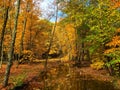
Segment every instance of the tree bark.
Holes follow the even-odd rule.
[[[32,24],[33,26],[32,22],[32,18],[33,18],[31,13],[31,18],[29,30],[30,32],[29,36],[30,35],[29,39],[29,43],[28,50],[32,50]]]
[[[17,64],[16,68],[17,67],[18,68],[20,58],[22,54],[23,48],[23,44],[24,38],[26,27],[27,20],[27,16],[26,14],[24,18],[23,29],[21,38],[20,45],[20,49],[19,56]],[[27,13],[28,9],[28,1],[26,4],[26,8],[25,12]]]
[[[14,48],[16,36],[18,21],[18,19],[20,8],[20,1],[22,0],[17,0],[17,8],[15,16],[14,27],[12,35],[12,39],[10,47],[10,49],[8,57],[8,62],[5,74],[4,83],[3,81],[3,85],[5,88],[8,84],[9,77],[10,75],[10,71],[12,64],[12,59],[14,51]]]
[[[84,55],[85,57],[84,53],[85,55],[84,51],[85,53],[84,48],[84,42],[81,42],[81,46],[80,53],[80,60],[83,61],[84,61]]]
[[[5,9],[4,18],[4,22],[2,26],[1,38],[0,45],[0,55],[1,59],[0,57],[1,60],[0,67],[2,66],[2,61],[3,57],[2,59],[3,49],[3,44],[5,32],[6,27],[8,19],[8,16],[10,4],[11,0],[9,0],[8,3],[9,3],[7,7]]]
[[[1,52],[1,56],[0,60],[1,58],[0,64],[0,68],[2,68],[3,58],[3,51],[4,45],[2,44]]]
[[[58,12],[58,5],[57,3],[56,10],[56,16],[55,23],[53,29],[52,35],[50,39],[50,43],[48,47],[47,54],[46,52],[46,57],[45,66],[44,64],[45,71],[47,71],[47,67],[48,59],[48,55],[50,51],[52,45],[53,39],[55,32],[57,24],[58,14],[57,16]]]
[[[27,18],[25,17],[23,29],[21,40],[20,45],[20,51],[19,55],[21,56],[23,50],[23,46],[24,36],[26,28],[26,26]]]

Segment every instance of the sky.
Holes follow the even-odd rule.
[[[55,22],[55,5],[53,3],[54,0],[43,0],[42,4],[41,2],[42,14],[42,18],[49,19],[50,16],[52,16],[53,17],[49,20],[52,22]],[[63,14],[59,9],[58,14],[58,20],[63,17],[65,16]],[[52,14],[53,15],[51,15],[51,14]]]
[[[52,12],[53,15],[54,13],[54,5],[52,4],[53,2],[53,0],[43,0],[43,2],[42,2],[40,7],[42,8],[42,18],[49,19],[49,18]],[[54,22],[55,20],[54,16],[53,18],[50,19],[51,22]]]

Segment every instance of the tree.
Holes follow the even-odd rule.
[[[10,4],[11,0],[10,0],[7,2],[7,6],[3,6],[5,7],[4,20],[2,27],[1,37],[0,46],[0,53],[1,61],[0,68],[2,66],[3,52],[3,45],[5,32],[6,27],[8,19],[8,14],[10,6]]]
[[[58,51],[62,51],[61,55],[59,56],[63,58],[63,62],[65,60],[70,60],[74,59],[75,55],[76,57],[75,43],[76,38],[75,35],[75,30],[72,24],[63,25],[63,23],[59,22],[56,28],[55,37],[54,41],[53,42],[54,45],[55,43],[54,47],[56,44],[56,48],[51,48],[51,51],[56,51],[56,53],[61,53]]]
[[[75,32],[76,39],[76,43],[77,57],[76,56],[78,63],[77,61],[78,65],[81,63],[81,60],[84,60],[85,52],[86,52],[88,51],[87,46],[84,45],[86,45],[85,40],[87,34],[90,28],[89,27],[87,21],[88,23],[88,17],[87,13],[88,15],[87,11],[88,7],[86,6],[87,4],[87,0],[83,1],[76,0],[72,1],[68,1],[66,5],[66,8],[62,10],[69,16],[66,17],[68,22],[68,23],[72,23],[74,26],[75,30],[76,34]]]
[[[26,0],[28,1],[23,1],[21,5],[22,5],[21,8],[21,10],[18,21],[18,27],[16,40],[15,45],[15,53],[17,57],[17,58],[14,58],[18,60],[18,59],[18,55],[20,60],[21,58],[20,62],[21,64],[21,60],[25,60],[22,58],[23,56],[27,58],[28,56],[27,57],[25,53],[28,52],[30,52],[34,54],[36,57],[37,59],[38,57],[38,53],[39,54],[41,54],[41,52],[43,52],[38,49],[39,52],[36,52],[37,48],[36,50],[36,46],[37,46],[41,47],[40,43],[38,46],[38,40],[40,41],[41,38],[39,38],[38,37],[39,34],[39,37],[41,37],[42,30],[46,28],[46,30],[46,31],[49,30],[45,27],[47,27],[48,24],[47,23],[48,22],[43,22],[42,24],[42,20],[40,20],[39,16],[41,15],[40,12],[40,10],[38,10],[39,8],[36,3],[40,1],[41,0],[34,0],[36,1],[30,0]],[[27,60],[30,61],[28,60],[33,58],[32,57]],[[23,33],[20,31],[23,30]],[[45,25],[44,25],[45,23],[47,24]],[[41,56],[39,55],[39,56],[40,58]],[[26,26],[25,24],[26,21]],[[20,54],[21,51],[21,56]],[[37,40],[37,44],[36,42]],[[43,26],[42,25],[43,23]]]
[[[14,46],[16,37],[16,33],[17,29],[18,19],[20,8],[20,1],[22,0],[17,0],[17,4],[16,8],[17,6],[15,18],[14,24],[15,22],[14,27],[14,29],[12,35],[12,39],[10,49],[9,55],[8,59],[9,57],[8,63],[5,74],[4,82],[3,85],[6,86],[8,85],[8,81],[10,73],[11,65],[12,67],[12,59],[14,50]]]
[[[107,47],[105,51],[104,50],[104,55],[105,55],[107,60],[106,61],[106,65],[108,68],[110,75],[115,75],[120,76],[120,42],[119,38],[120,40],[119,32],[120,34],[120,30],[119,27],[116,31],[115,35],[110,42],[107,43],[106,46]]]
[[[104,60],[104,55],[103,51],[105,50],[105,44],[111,40],[114,35],[114,31],[115,32],[117,27],[119,27],[119,11],[120,10],[111,8],[112,7],[111,0],[102,1],[100,0],[94,1],[96,0],[83,0],[85,1],[77,0],[69,0],[71,1],[67,1],[66,4],[64,4],[65,7],[61,10],[68,15],[65,17],[67,18],[63,19],[64,24],[65,23],[71,23],[73,24],[76,31],[76,47],[78,60],[84,60],[85,56],[84,58],[85,54],[87,57],[91,56],[91,59],[95,59],[96,58],[99,60]]]
[[[52,43],[53,43],[53,39],[55,32],[57,24],[58,16],[58,3],[56,1],[56,5],[55,16],[56,14],[55,19],[55,24],[54,24],[52,33],[49,43],[48,49],[46,53],[46,59],[44,67],[45,68],[45,72],[47,72],[47,67],[48,59],[48,55],[51,49]]]
[[[22,34],[20,42],[20,47],[18,59],[17,67],[18,67],[20,58],[22,56],[23,48],[23,44],[25,32],[26,28],[27,20],[27,13],[29,10],[29,6],[28,8],[29,4],[29,1],[26,1],[25,12],[24,10],[24,15],[23,28]]]
[[[92,5],[89,11],[93,13],[90,13],[89,21],[88,22],[89,27],[90,25],[90,30],[89,34],[86,39],[90,42],[90,50],[92,58],[94,62],[97,61],[104,61],[105,64],[108,61],[106,57],[105,59],[106,55],[105,56],[103,52],[105,49],[105,52],[108,47],[106,47],[106,44],[111,41],[112,37],[114,36],[116,31],[119,26],[119,11],[116,9],[112,9],[112,8],[111,4],[112,5],[110,0],[106,1],[103,1],[99,0],[97,6],[99,7],[93,8],[92,9]]]

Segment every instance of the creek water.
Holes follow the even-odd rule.
[[[54,67],[50,67],[47,77],[47,79],[44,79],[40,80],[42,79],[38,79],[42,77],[40,76],[35,79],[32,79],[35,81],[27,82],[29,83],[19,87],[17,87],[13,90],[120,90],[120,89],[116,89],[111,82],[101,81],[94,79],[95,78],[89,75],[87,75],[83,72],[79,70],[79,68],[75,69],[77,68],[69,68],[71,67],[67,64],[68,65],[60,65],[62,64],[58,65]],[[41,82],[45,84],[42,86],[38,83],[42,83]],[[54,65],[53,63],[52,66]],[[34,87],[33,85],[34,83]],[[33,84],[30,84],[31,83]],[[37,84],[39,85],[36,85]]]
[[[56,81],[55,84],[52,85],[52,84],[49,85],[47,84],[45,88],[43,89],[46,90],[120,90],[120,89],[116,89],[111,82],[101,81],[95,79],[89,75],[85,75],[84,73],[79,71],[77,72],[73,70],[72,70],[68,67],[64,66],[60,68],[63,68],[61,69],[60,69],[58,75],[57,73],[56,77],[51,77],[50,81],[49,79],[48,82],[48,83],[52,83],[52,80]]]
[[[44,90],[118,90],[120,89],[115,89],[113,85],[111,83],[107,82],[106,82],[95,80],[90,79],[90,77],[85,76],[81,76],[79,77],[74,77],[67,81],[68,82],[59,83],[55,86],[53,87],[49,87],[46,89]]]

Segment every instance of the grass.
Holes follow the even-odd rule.
[[[25,79],[27,75],[25,74],[21,74],[15,77],[13,76],[12,75],[11,79],[15,87],[17,86],[21,86],[23,83],[23,82]]]

